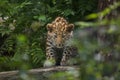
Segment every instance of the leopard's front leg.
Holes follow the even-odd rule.
[[[44,67],[48,67],[55,66],[56,62],[55,53],[54,47],[49,43],[47,41],[46,52],[46,60],[44,64]]]
[[[66,47],[63,52],[63,55],[61,60],[60,65],[65,66],[65,65],[69,65],[69,63],[68,63],[70,58],[71,52],[69,47]]]

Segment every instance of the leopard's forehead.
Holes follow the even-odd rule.
[[[58,17],[51,23],[54,28],[54,32],[55,31],[63,32],[66,31],[66,27],[68,26],[68,22],[62,17]]]

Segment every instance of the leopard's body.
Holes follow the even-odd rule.
[[[57,17],[52,23],[48,23],[46,27],[47,27],[48,32],[47,33],[46,48],[46,59],[50,61],[52,61],[55,63],[52,65],[68,65],[68,61],[72,56],[73,58],[74,52],[73,54],[74,50],[71,46],[69,41],[70,41],[73,35],[74,24],[73,26],[73,24],[69,24],[63,17]]]

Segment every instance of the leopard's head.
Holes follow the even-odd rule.
[[[59,17],[55,19],[56,20],[51,23],[47,24],[47,25],[48,34],[49,36],[52,41],[53,45],[57,48],[64,48],[65,44],[66,46],[66,41],[67,41],[72,37],[73,33],[74,25],[72,24],[68,24],[68,23],[64,18],[60,17]]]

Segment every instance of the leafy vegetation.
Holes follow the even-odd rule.
[[[72,23],[75,23],[76,27],[75,28],[75,36],[73,44],[74,44],[78,47],[79,55],[80,57],[77,59],[80,64],[80,70],[79,72],[73,69],[72,68],[72,72],[66,72],[65,76],[64,73],[60,72],[61,73],[54,74],[49,78],[55,80],[53,79],[76,80],[108,80],[112,79],[115,80],[119,80],[119,69],[120,65],[119,63],[120,41],[119,43],[120,37],[119,29],[120,23],[120,17],[114,18],[110,20],[108,19],[103,19],[103,18],[118,7],[120,6],[119,2],[115,3],[102,11],[97,13],[96,14],[97,10],[98,1],[96,0],[43,0],[0,0],[0,71],[14,70],[19,69],[20,71],[20,78],[23,80],[36,80],[27,75],[27,69],[42,67],[45,60],[45,52],[46,30],[46,24],[51,21],[58,16],[62,16]],[[22,76],[22,73],[25,73],[26,78]],[[85,22],[80,22],[81,20]],[[95,36],[97,35],[98,37]],[[105,77],[108,76],[110,77]]]
[[[95,0],[91,0],[94,2],[92,2],[89,0],[90,3],[89,3],[86,1],[81,0],[77,2],[76,2],[72,0],[59,0],[61,1],[55,0],[35,0],[37,1],[31,0],[0,0],[0,13],[1,19],[0,28],[0,32],[1,36],[0,36],[2,41],[0,43],[0,52],[1,56],[0,58],[2,58],[7,55],[6,59],[7,58],[10,59],[9,62],[10,64],[12,61],[12,64],[17,57],[18,56],[19,58],[21,54],[28,54],[29,58],[30,56],[30,60],[32,67],[33,68],[38,67],[42,67],[45,57],[45,43],[46,33],[46,29],[45,25],[49,22],[53,20],[55,17],[60,16],[66,17],[69,21],[73,21],[82,19],[84,16],[92,12],[95,12],[96,9],[93,7],[98,5],[93,5],[93,4],[98,2]],[[24,35],[25,36],[20,38],[20,40],[24,38],[24,37],[27,39],[27,43],[25,43],[27,46],[27,51],[29,52],[25,52],[26,47],[22,47],[25,48],[19,51],[18,48],[23,46],[17,46],[18,40],[19,40],[18,37],[22,36],[20,35]],[[18,67],[14,66],[7,66],[7,69],[9,70],[8,67],[11,69],[15,69]],[[5,65],[7,60],[2,59],[5,60],[0,62],[4,63],[5,61]],[[83,7],[86,5],[84,4],[89,4],[87,7]],[[6,70],[6,68],[4,69],[0,69],[2,70]],[[78,8],[77,5],[80,5]],[[5,68],[6,66],[3,65]],[[80,16],[77,15],[79,14]],[[77,7],[77,11],[76,9]],[[74,18],[75,17],[77,18]]]

